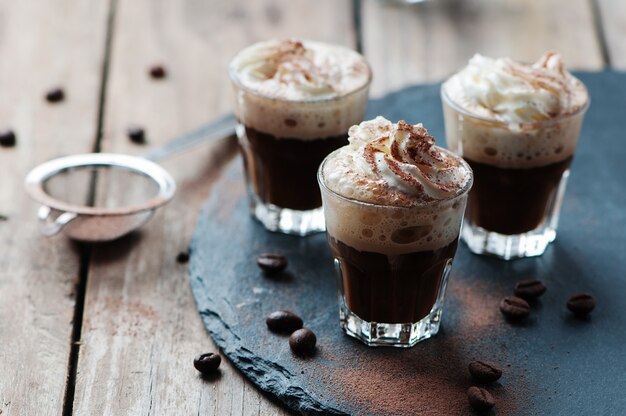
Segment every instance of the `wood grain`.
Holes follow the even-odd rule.
[[[186,266],[175,263],[178,252],[186,250],[202,203],[224,163],[235,155],[234,140],[201,146],[186,154],[162,163],[177,179],[179,189],[174,201],[159,212],[141,232],[114,243],[96,248],[89,274],[74,406],[76,415],[108,414],[177,415],[268,415],[285,414],[282,409],[264,397],[227,362],[223,362],[220,375],[208,381],[201,379],[192,364],[195,354],[216,349],[200,321],[189,287]],[[111,75],[107,94],[106,117],[103,150],[138,154],[231,109],[231,91],[226,69],[229,61],[239,49],[257,40],[274,37],[302,37],[353,45],[355,37],[351,30],[350,2],[291,0],[181,2],[156,2],[149,0],[120,0],[116,13]],[[125,136],[125,130],[130,123],[146,127],[148,146],[132,145]],[[146,69],[153,63],[162,63],[168,68],[169,76],[161,81],[150,80]]]
[[[75,287],[79,271],[79,250],[64,237],[44,238],[37,231],[36,206],[23,191],[23,179],[29,170],[43,161],[66,154],[91,151],[96,137],[100,67],[104,42],[107,6],[104,2],[87,3],[71,0],[41,2],[36,0],[1,1],[0,8],[0,128],[13,128],[17,136],[17,147],[0,149],[0,214],[8,218],[0,220],[0,362],[0,415],[58,415],[62,413],[70,348],[75,299]],[[66,101],[53,105],[46,103],[44,97],[46,90],[57,85],[64,86],[67,96]]]
[[[615,69],[626,70],[626,2],[618,0],[590,0],[598,2],[599,10],[599,16],[601,23],[601,29],[606,40],[607,44],[607,50],[611,64]]]
[[[569,67],[580,69],[600,69],[603,65],[599,44],[593,24],[593,18],[588,0],[531,0],[527,1],[509,0],[435,0],[424,4],[405,6],[390,1],[362,0],[363,16],[363,51],[372,64],[375,75],[371,93],[378,95],[386,91],[399,89],[407,84],[441,80],[463,66],[474,53],[497,57],[506,56],[525,61],[534,61],[545,51],[551,49],[560,51]]]
[[[0,148],[0,214],[9,217],[0,224],[0,415],[62,414],[80,254],[78,248],[62,237],[40,238],[34,221],[36,205],[22,191],[22,178],[35,164],[60,155],[91,151],[97,132],[99,88],[109,2],[0,0],[0,128],[11,127],[18,133],[18,146],[12,149]],[[194,354],[215,348],[200,322],[187,284],[186,266],[175,263],[176,254],[188,244],[200,205],[224,163],[235,154],[233,141],[204,146],[163,164],[180,183],[176,200],[160,212],[141,232],[120,241],[95,248],[89,279],[74,406],[75,414],[284,414],[225,362],[220,376],[210,381],[200,379],[191,365]],[[293,0],[179,1],[120,0],[115,28],[111,78],[106,99],[104,150],[138,154],[146,149],[127,142],[124,129],[133,122],[147,127],[149,146],[157,145],[232,108],[226,69],[228,60],[243,46],[263,38],[295,36],[355,46],[350,2]],[[364,49],[375,70],[374,92],[378,94],[411,83],[440,79],[464,64],[475,51],[495,56],[506,55],[530,61],[547,48],[560,49],[570,67],[600,69],[602,61],[588,1],[441,0],[408,9],[378,0],[363,0]],[[626,11],[622,1],[598,0],[611,59],[616,68],[626,68],[626,51],[623,44]],[[60,84],[66,88],[68,100],[53,107],[42,100],[45,89]],[[170,74],[165,81],[151,81],[146,74],[148,65],[163,62]]]

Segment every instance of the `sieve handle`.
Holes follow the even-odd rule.
[[[227,114],[227,115],[201,126],[195,130],[191,131],[180,136],[163,146],[152,150],[142,156],[145,158],[152,161],[159,161],[187,150],[201,143],[221,139],[235,135],[235,131],[237,124],[237,120],[234,114]]]
[[[46,236],[52,236],[56,234],[66,225],[73,220],[78,216],[77,214],[65,212],[57,217],[52,219],[52,209],[46,205],[42,205],[39,209],[38,214],[39,224],[39,228],[42,234]]]

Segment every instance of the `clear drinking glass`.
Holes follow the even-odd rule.
[[[240,83],[235,72],[230,71],[235,93],[235,110],[238,120],[237,133],[246,171],[246,181],[252,215],[262,223],[266,229],[290,234],[305,235],[325,230],[321,198],[316,180],[317,169],[326,155],[347,143],[349,127],[362,121],[366,110],[371,76],[365,85],[338,97],[296,101],[260,94],[247,88]]]
[[[576,112],[540,122],[511,125],[496,120],[478,117],[466,111],[451,100],[443,87],[441,91],[447,144],[449,149],[464,157],[474,171],[474,185],[469,197],[464,224],[461,235],[472,252],[496,256],[505,260],[543,255],[549,243],[555,240],[560,210],[573,157],[588,103]]]
[[[412,207],[404,207],[377,205],[362,202],[341,196],[327,187],[323,174],[324,161],[318,172],[318,181],[321,190],[329,244],[333,253],[337,274],[341,328],[349,335],[371,346],[409,347],[436,334],[439,330],[443,303],[448,277],[456,250],[468,192],[472,185],[471,178],[457,196]],[[433,243],[424,245],[425,240]]]

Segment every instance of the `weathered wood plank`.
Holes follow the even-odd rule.
[[[439,0],[413,6],[399,6],[393,2],[376,0],[363,0],[363,45],[365,54],[372,63],[375,75],[372,92],[378,94],[403,87],[407,84],[440,80],[462,67],[473,54],[477,52],[490,56],[509,56],[517,60],[532,61],[547,49],[555,49],[562,53],[568,66],[579,69],[600,69],[603,65],[598,39],[594,29],[591,9],[587,0],[520,1],[512,0]]]
[[[8,218],[0,223],[0,415],[58,415],[62,413],[67,374],[75,299],[74,290],[79,272],[79,249],[63,237],[45,238],[39,235],[36,225],[36,204],[30,200],[23,190],[23,178],[30,169],[44,161],[61,155],[91,151],[96,137],[100,70],[105,36],[107,7],[106,2],[16,0],[0,0],[0,128],[11,128],[15,130],[18,142],[15,148],[0,148],[0,213]],[[66,87],[67,101],[54,105],[47,104],[43,97],[46,90],[58,84]]]
[[[178,180],[179,190],[174,201],[156,215],[140,234],[95,249],[88,284],[74,408],[77,415],[105,414],[206,415],[267,415],[284,414],[283,410],[268,400],[226,362],[222,364],[220,377],[209,382],[201,379],[191,363],[195,354],[215,349],[200,320],[188,285],[186,267],[176,263],[176,254],[188,246],[200,206],[224,163],[234,155],[236,149],[232,141],[206,146],[162,163]],[[106,115],[103,150],[139,154],[147,148],[128,143],[124,130],[130,123],[146,126],[148,146],[156,146],[231,109],[231,89],[226,71],[228,62],[239,49],[257,40],[274,37],[300,37],[353,45],[356,39],[351,31],[350,2],[290,0],[195,2],[155,2],[148,0],[120,0],[118,5]],[[168,79],[156,82],[147,76],[148,66],[161,61],[169,71]]]
[[[608,52],[611,64],[615,69],[626,70],[626,2],[615,0],[590,0],[598,2],[601,28],[606,39]]]

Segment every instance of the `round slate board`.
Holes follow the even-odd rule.
[[[335,279],[330,252],[323,234],[302,238],[269,233],[248,216],[240,159],[235,157],[218,181],[201,213],[191,246],[190,275],[191,285],[203,322],[220,349],[258,387],[303,414],[440,415],[472,414],[464,392],[471,384],[466,364],[477,358],[498,362],[504,370],[502,380],[489,388],[498,401],[495,414],[528,415],[626,414],[626,303],[621,299],[626,292],[625,261],[626,226],[626,147],[624,142],[626,97],[626,75],[610,72],[580,75],[591,92],[593,103],[586,120],[564,203],[558,239],[542,257],[508,262],[472,255],[462,243],[459,247],[448,287],[441,333],[411,349],[369,348],[344,335],[339,328]],[[369,113],[412,122],[424,121],[441,145],[444,136],[438,85],[408,88],[371,103]],[[277,309],[290,309],[303,317],[306,325],[318,334],[318,353],[310,359],[296,358],[290,351],[286,337],[270,333],[264,323],[265,316]],[[530,319],[520,326],[506,323],[498,311],[499,299],[511,293],[515,281],[529,276],[538,277],[548,285],[548,291],[533,307]],[[573,319],[564,306],[570,294],[583,291],[595,293],[599,304],[589,319]],[[291,260],[286,273],[269,279],[255,265],[255,256],[264,251],[281,251]]]

